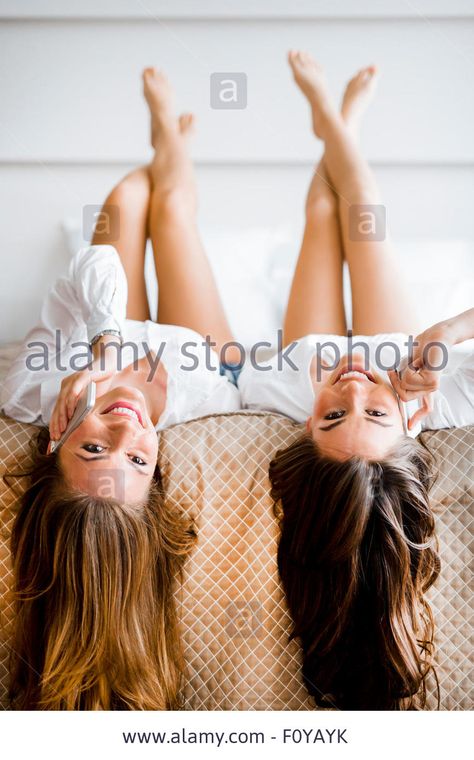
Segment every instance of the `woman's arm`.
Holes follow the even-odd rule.
[[[438,323],[417,336],[412,361],[406,361],[399,371],[389,373],[392,385],[403,401],[421,397],[425,399],[424,407],[413,418],[423,419],[423,428],[428,429],[459,427],[474,424],[474,352],[468,353],[453,372],[444,372],[450,347],[474,337],[474,308]]]
[[[122,330],[126,312],[127,292],[127,282],[118,254],[112,246],[91,246],[80,250],[72,259],[67,275],[58,279],[44,300],[37,325],[28,333],[3,383],[0,407],[8,415],[23,422],[36,422],[44,411],[45,401],[59,394],[62,381],[67,374],[71,374],[71,368],[62,367],[61,357],[71,341],[82,330],[88,341],[104,329]],[[77,347],[77,355],[84,357],[85,347]]]
[[[125,273],[118,254],[114,247],[109,245],[100,245],[82,249],[74,258],[71,265],[71,275],[81,312],[82,317],[87,329],[87,336],[90,343],[99,332],[110,329],[122,333],[126,315],[127,295],[127,282]]]
[[[444,326],[446,334],[451,341],[451,345],[455,345],[464,341],[474,338],[474,307],[460,314],[439,324]]]
[[[51,441],[59,440],[74,412],[79,398],[90,382],[103,383],[110,380],[117,371],[117,358],[121,347],[115,336],[103,335],[92,347],[93,358],[89,365],[82,370],[73,373],[62,379],[60,389],[53,408],[49,425]]]
[[[449,319],[437,323],[420,334],[415,339],[412,357],[407,357],[398,370],[389,372],[389,377],[394,388],[402,400],[406,401],[426,395],[439,389],[442,371],[446,367],[449,348],[464,341],[474,338],[474,309],[470,309]]]

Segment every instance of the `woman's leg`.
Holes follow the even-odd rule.
[[[151,192],[151,185],[148,167],[141,167],[130,173],[111,191],[105,202],[98,220],[91,244],[111,244],[117,249],[127,277],[128,290],[127,309],[126,314],[127,318],[144,321],[150,317],[144,274],[145,249],[147,237],[147,222]]]
[[[300,253],[294,275],[284,325],[284,345],[308,333],[322,333],[345,334],[346,326],[343,299],[342,270],[343,258],[343,248],[338,219],[338,200],[330,185],[323,157],[312,178],[306,202],[306,224]],[[370,81],[358,75],[347,86],[340,113],[349,129],[356,131],[361,117],[369,101]],[[290,53],[290,65],[295,55]]]
[[[293,278],[283,326],[283,342],[284,346],[310,333],[321,333],[344,334],[346,329],[343,299],[342,276],[343,255],[338,218],[337,199],[330,187],[322,160],[314,172],[310,185],[305,206],[306,221],[301,247]]]
[[[360,206],[380,206],[380,199],[377,184],[369,166],[360,153],[355,137],[333,105],[328,95],[325,78],[321,68],[308,53],[297,53],[292,63],[295,79],[310,103],[315,134],[325,141],[325,166],[339,200],[339,216],[345,256],[349,266],[351,281],[354,332],[361,334],[374,334],[380,332],[417,332],[419,325],[414,303],[404,280],[394,248],[387,237],[380,241],[368,240],[358,227]]]
[[[171,89],[165,77],[152,68],[144,71],[144,92],[150,109],[152,121],[152,140],[155,151],[150,170],[152,185],[149,219],[149,229],[152,242],[159,287],[158,322],[189,327],[204,336],[208,336],[218,351],[233,338],[220,298],[211,268],[200,239],[196,216],[197,207],[195,182],[192,164],[188,153],[187,136],[192,126],[192,116],[181,117],[179,124],[173,114]],[[227,351],[225,357],[228,361],[239,360],[240,352],[234,348]]]

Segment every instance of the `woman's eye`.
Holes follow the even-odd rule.
[[[346,411],[342,410],[337,410],[329,413],[323,418],[326,420],[331,420],[338,419],[344,415]]]
[[[386,412],[381,411],[379,410],[367,409],[366,412],[369,416],[378,417],[380,417],[387,416]]]
[[[81,447],[89,453],[93,453],[96,454],[101,453],[104,449],[105,448],[101,446],[96,444],[86,444]]]
[[[131,461],[135,464],[142,466],[146,466],[146,462],[144,460],[137,456],[131,456]]]

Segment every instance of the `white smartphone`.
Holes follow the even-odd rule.
[[[69,421],[65,430],[58,441],[50,441],[50,453],[52,453],[62,446],[74,430],[78,427],[93,408],[96,400],[96,382],[90,382],[79,398],[73,415]]]
[[[396,393],[403,422],[405,435],[416,438],[422,430],[421,422],[417,422],[411,430],[408,429],[408,421],[416,412],[419,408],[419,400],[416,398],[406,402],[402,401],[400,397]],[[401,377],[401,370],[397,370],[399,378]]]
[[[418,401],[415,399],[409,402],[403,402],[398,396],[399,405],[404,427],[404,433],[410,437],[416,438],[422,430],[421,422],[417,422],[412,429],[408,429],[408,420],[415,414],[419,407]]]

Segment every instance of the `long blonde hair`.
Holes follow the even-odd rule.
[[[165,502],[158,468],[145,502],[137,507],[73,491],[65,484],[56,455],[46,455],[47,429],[41,429],[33,445],[33,466],[28,472],[31,482],[22,497],[12,533],[12,545],[16,618],[12,648],[10,698],[13,709],[76,710],[160,710],[178,708],[183,682],[183,660],[173,593],[174,583],[196,539],[191,521]]]

